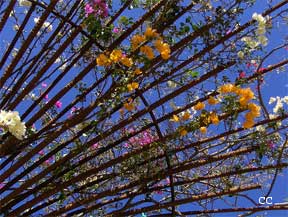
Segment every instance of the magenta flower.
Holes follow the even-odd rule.
[[[48,85],[44,82],[40,85],[44,88],[48,87],[46,86]]]
[[[60,109],[62,106],[62,102],[61,101],[57,101],[55,104],[56,107]]]
[[[168,176],[166,179],[166,183],[170,185],[170,178]]]
[[[49,98],[48,94],[47,93],[44,97],[44,99],[48,100]]]
[[[0,189],[2,189],[5,185],[6,184],[0,183]]]
[[[85,17],[87,17],[94,12],[94,10],[92,6],[91,6],[89,3],[85,5]]]
[[[40,155],[44,155],[45,154],[44,150],[42,150],[37,153]]]
[[[114,32],[112,33],[117,33],[115,34],[119,33],[120,29],[116,27],[114,27],[112,31]]]
[[[135,146],[136,145],[144,146],[149,144],[153,142],[156,138],[157,137],[153,136],[149,130],[143,131],[145,132],[140,133],[136,136],[131,137],[128,141],[128,143],[126,143],[125,142],[124,147],[129,147],[129,145]],[[132,133],[135,132],[135,129],[131,128],[129,130],[128,128],[128,133]]]
[[[93,0],[93,2],[95,5],[99,5],[100,4],[102,0]]]
[[[228,35],[232,33],[231,29],[230,31],[229,29],[226,33],[226,35]]]
[[[264,70],[266,70],[266,68],[262,68],[264,67],[260,68],[257,72],[258,73],[263,73]]]
[[[245,72],[241,71],[243,72],[240,72],[239,77],[241,78],[245,78],[246,76]]]
[[[54,158],[53,156],[51,157],[45,161],[45,163],[47,166],[53,162]]]
[[[270,149],[274,149],[275,148],[275,144],[271,142],[270,143],[269,141],[268,146]]]
[[[96,143],[92,145],[92,149],[97,149],[99,147],[99,143]]]

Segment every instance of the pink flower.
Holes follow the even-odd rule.
[[[77,107],[72,107],[71,112],[75,112],[79,109]]]
[[[48,87],[46,86],[48,85],[44,82],[40,85],[44,88]]]
[[[232,34],[230,33],[233,31],[229,30],[226,32],[226,35]]]
[[[264,67],[260,68],[257,72],[258,73],[263,73],[264,70],[266,70],[266,68],[262,68]]]
[[[44,155],[45,154],[44,150],[42,150],[37,153],[40,155]]]
[[[166,179],[166,183],[170,185],[170,178],[168,176]]]
[[[241,78],[245,78],[246,76],[245,72],[241,71],[243,72],[240,72],[239,77]]]
[[[48,100],[49,97],[47,93],[44,97],[44,99]]]
[[[56,107],[60,109],[62,106],[62,102],[61,101],[57,101],[55,104]]]
[[[2,189],[5,185],[6,184],[0,183],[0,189]]]
[[[53,162],[54,158],[52,155],[50,158],[45,161],[45,163],[47,166]]]
[[[117,33],[115,34],[119,33],[120,29],[116,27],[113,28],[113,33]]]
[[[93,7],[89,4],[86,4],[85,7],[85,17],[87,17],[94,12],[94,11]]]
[[[92,145],[92,149],[96,149],[100,146],[98,145],[100,144],[96,143]]]
[[[271,142],[270,143],[269,141],[268,146],[270,149],[274,149],[275,148],[275,144]]]
[[[92,2],[96,5],[99,5],[100,4],[102,0],[95,0]]]

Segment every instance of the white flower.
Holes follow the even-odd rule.
[[[252,18],[253,19],[259,22],[260,23],[266,23],[266,20],[261,14],[253,13]]]
[[[276,98],[274,97],[270,97],[269,102],[269,104],[271,104],[275,102],[276,100]]]
[[[10,133],[15,136],[18,140],[22,140],[24,136],[26,131],[26,127],[24,123],[22,121],[22,124],[19,120],[16,125],[12,127],[13,126],[9,127],[9,129]]]
[[[275,113],[279,112],[279,110],[283,108],[283,104],[281,99],[279,98],[281,97],[277,97],[277,102],[274,108],[273,109],[274,114]]]
[[[12,56],[15,57],[17,55],[18,51],[17,47],[16,49],[15,47],[12,52]]]
[[[22,140],[26,132],[26,127],[24,122],[21,122],[21,120],[18,112],[16,111],[8,111],[1,110],[0,113],[0,127],[2,127],[5,129],[3,130],[9,131],[12,135],[16,137],[17,139]]]
[[[16,23],[13,27],[14,30],[17,31],[19,30],[19,25],[17,24]]]
[[[59,67],[59,70],[63,72],[65,69],[67,65],[67,63],[64,63],[63,65]]]
[[[288,105],[288,96],[286,96],[282,98],[282,101]]]
[[[51,32],[53,29],[53,27],[51,23],[46,21],[46,22],[43,23],[43,27],[48,31],[46,32]]]
[[[169,80],[168,83],[167,81],[168,87],[172,88],[176,88],[177,86],[177,84],[173,81]]]
[[[265,131],[265,127],[264,127],[261,125],[260,125],[256,127],[256,130],[260,132],[264,132]]]
[[[266,31],[265,27],[260,26],[262,27],[259,26],[256,31],[256,34],[261,35],[266,33]]]
[[[9,17],[16,15],[15,14],[14,10],[12,10],[9,15]]]
[[[19,5],[21,6],[25,6],[30,7],[32,5],[30,1],[24,0],[19,0]]]
[[[55,61],[54,64],[55,62],[55,64],[60,62],[62,60],[58,57]]]
[[[258,36],[258,39],[260,43],[264,46],[266,46],[268,44],[268,40],[266,36],[262,35]]]
[[[237,54],[240,59],[243,59],[244,57],[244,52],[243,51],[239,51]]]
[[[240,40],[242,41],[246,43],[246,44],[249,48],[254,49],[259,45],[259,42],[254,40],[250,37],[244,37]]]
[[[39,22],[40,18],[39,17],[35,17],[34,19],[34,23],[38,24],[37,23]]]
[[[273,119],[277,117],[277,116],[273,114],[269,114],[269,119]]]

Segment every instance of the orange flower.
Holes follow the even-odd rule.
[[[131,40],[131,44],[132,48],[133,51],[137,49],[138,46],[146,40],[146,37],[141,35],[137,35],[139,34],[135,35],[134,35]]]
[[[232,84],[228,83],[229,84],[225,84],[220,87],[219,90],[220,93],[227,93],[232,92],[235,88],[236,87]]]
[[[136,68],[134,72],[137,76],[138,75],[142,74],[142,71],[138,68],[137,69]]]
[[[129,111],[133,111],[135,109],[135,105],[134,105],[132,100],[130,97],[126,103],[124,103],[124,108]]]
[[[182,137],[186,135],[187,135],[188,131],[187,133],[187,129],[186,131],[184,128],[180,130],[180,133],[181,137]]]
[[[203,126],[204,127],[200,127],[200,129],[199,129],[202,134],[206,134],[207,132],[207,128]]]
[[[170,58],[170,55],[171,51],[169,45],[167,43],[163,43],[163,41],[158,39],[159,40],[156,40],[154,44],[156,48],[161,55],[162,58],[165,59],[165,60]]]
[[[194,107],[195,110],[201,110],[205,108],[205,104],[202,102],[198,102]]]
[[[121,60],[122,56],[122,51],[120,50],[113,50],[111,54],[110,55],[110,60],[111,60],[115,63],[119,62]]]
[[[182,117],[182,120],[185,121],[189,119],[190,119],[191,116],[189,112],[185,112]]]
[[[249,101],[250,100],[244,97],[241,97],[239,100],[240,105],[242,106],[246,106],[248,103]]]
[[[133,60],[131,58],[123,57],[122,56],[121,62],[122,64],[128,67],[131,67],[133,64]]]
[[[207,101],[208,101],[208,104],[213,105],[217,104],[219,101],[213,97],[211,95]]]
[[[175,122],[179,122],[179,117],[177,115],[173,115],[171,121]]]
[[[250,128],[254,126],[254,121],[252,120],[247,120],[243,123],[243,127],[246,129]]]
[[[131,92],[135,90],[136,89],[138,89],[139,85],[139,83],[135,82],[133,82],[127,85],[127,87],[129,92]]]
[[[150,28],[152,27],[147,27],[147,28],[144,34],[146,37],[158,37],[159,36],[155,29]]]
[[[238,92],[238,95],[244,98],[248,101],[252,99],[253,99],[254,95],[253,91],[249,88],[242,88],[244,89],[240,89]]]
[[[110,61],[108,57],[104,54],[101,54],[97,57],[96,62],[98,66],[106,66],[110,65]]]
[[[140,48],[140,51],[146,55],[149,60],[150,58],[150,60],[154,58],[154,53],[152,48],[147,45],[143,46]]]
[[[213,112],[210,117],[211,122],[216,125],[220,124],[219,123],[219,120],[218,115],[214,112]]]
[[[249,103],[248,106],[248,108],[253,116],[255,117],[259,117],[260,115],[260,107],[257,105],[253,103]]]

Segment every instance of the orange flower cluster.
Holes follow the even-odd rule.
[[[119,62],[124,65],[128,67],[130,67],[133,65],[133,61],[132,58],[129,58],[125,56],[121,50],[117,49],[114,49],[109,55],[101,54],[96,58],[96,62],[98,66],[102,66],[106,67],[111,65],[115,63],[119,63]]]
[[[254,120],[255,118],[260,116],[260,107],[257,105],[253,103],[248,103],[254,98],[254,94],[253,91],[249,88],[239,88],[232,84],[225,84],[219,88],[219,91],[221,94],[226,93],[234,93],[239,96],[239,101],[240,105],[244,108],[248,108],[249,112],[245,115],[245,122],[243,123],[243,127],[247,129],[248,128],[250,128],[254,126]]]
[[[260,107],[257,105],[253,103],[249,103],[247,107],[248,107],[249,112],[247,114],[246,112],[245,118],[245,122],[243,123],[243,127],[246,128],[250,128],[254,126],[254,120],[255,118],[260,116]]]
[[[239,96],[239,101],[240,105],[244,107],[248,105],[249,101],[253,99],[254,98],[254,94],[252,90],[249,88],[241,88],[229,83],[224,85],[219,88],[219,92],[222,94],[230,93],[234,93]]]
[[[134,106],[133,99],[131,98],[129,98],[127,102],[124,103],[124,108],[129,111],[133,111],[135,108],[135,104]]]
[[[166,60],[170,58],[170,52],[171,54],[170,46],[166,43],[163,42],[163,40],[156,31],[157,30],[150,28],[152,27],[148,27],[145,32],[144,35],[140,35],[138,34],[133,36],[131,40],[131,46],[133,51],[139,48],[140,45],[140,52],[144,53],[147,57],[147,58],[151,60],[152,59],[155,57],[153,49],[150,46],[146,45],[141,46],[142,43],[146,41],[155,39],[154,45],[156,49],[160,54],[162,58]]]
[[[153,48],[147,45],[141,45],[145,42],[151,40],[156,40],[155,45],[156,50],[160,53],[163,59],[168,59],[170,56],[170,48],[168,44],[163,42],[163,40],[160,36],[156,31],[157,30],[150,28],[152,27],[148,27],[143,35],[137,34],[132,37],[131,44],[132,52],[140,47],[140,52],[145,54],[148,59],[152,60],[155,56]],[[96,62],[98,66],[108,67],[113,64],[120,63],[128,68],[132,67],[134,63],[132,58],[127,57],[120,49],[114,49],[111,53],[106,52],[102,53],[96,58]],[[128,92],[131,92],[139,88],[139,82],[131,82],[126,85]],[[129,111],[135,110],[135,106],[130,98],[125,104],[124,102],[124,108]],[[138,67],[134,71],[134,75],[133,76],[142,74],[142,72]],[[189,116],[185,115],[184,119],[187,119]]]

